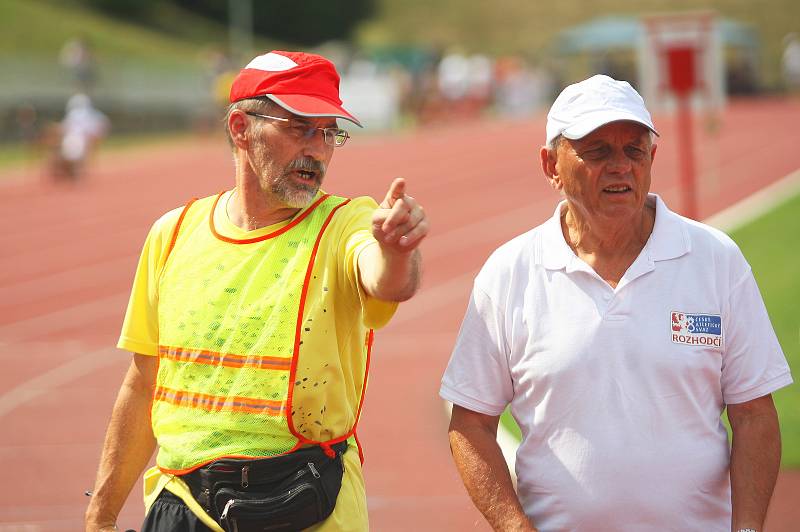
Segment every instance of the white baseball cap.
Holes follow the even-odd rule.
[[[642,124],[655,134],[658,135],[651,118],[642,98],[628,82],[615,80],[605,75],[595,75],[585,80],[568,86],[558,95],[547,116],[546,135],[547,144],[560,135],[573,140],[582,138],[598,128],[614,121],[632,121]]]

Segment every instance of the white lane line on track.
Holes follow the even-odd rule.
[[[50,333],[60,332],[67,329],[81,327],[90,327],[96,320],[108,316],[111,309],[124,309],[128,299],[128,292],[116,294],[38,316],[21,320],[0,326],[0,340],[5,342],[34,340],[40,337],[43,331]]]
[[[474,278],[478,270],[465,273],[430,287],[424,288],[413,298],[398,309],[397,315],[389,322],[394,328],[432,313],[438,309],[448,306],[455,299],[466,296],[471,289]]]
[[[103,348],[68,362],[22,384],[0,396],[0,417],[44,393],[55,385],[61,385],[118,361],[117,357],[108,355],[117,351],[113,348]],[[57,326],[59,330],[81,325],[108,314],[108,308],[118,308],[126,303],[128,293],[125,292],[30,319],[9,324],[0,328],[0,337],[7,341],[20,334],[37,333],[47,321]],[[778,205],[792,196],[800,187],[800,169],[705,221],[711,225],[727,228],[739,226]],[[423,290],[393,321],[397,325],[406,323],[447,305],[454,299],[463,296],[463,288],[471,286],[475,273],[471,271]],[[536,212],[532,204],[505,212],[490,219],[454,229],[431,238],[429,244],[434,257],[443,254],[453,247],[443,244],[454,240],[458,242],[468,241],[454,236],[472,234],[480,228],[507,220],[514,220],[528,212]],[[512,474],[517,442],[501,425],[498,430],[498,440],[509,463]]]
[[[107,347],[90,352],[54,368],[22,383],[10,390],[0,395],[0,418],[26,403],[46,393],[52,393],[54,389],[88,374],[92,372],[120,361],[117,350],[113,348]]]
[[[88,326],[97,319],[108,315],[110,309],[122,308],[127,302],[129,292],[121,292],[110,296],[31,318],[0,326],[0,337],[4,342],[23,341],[36,338],[44,329],[51,333],[75,327]],[[61,365],[44,374],[20,384],[15,388],[0,396],[0,417],[43,394],[42,387],[52,378],[52,384],[64,384],[120,359],[108,353],[116,352],[116,348],[104,348]],[[463,295],[469,288],[476,272],[468,272],[459,276],[426,288],[415,298],[404,306],[393,321],[393,325],[405,324],[434,310],[445,306],[454,299]],[[485,224],[484,222],[459,227],[431,238],[431,251],[436,250],[438,245],[452,238],[451,233],[458,235],[467,234]],[[500,214],[497,222],[511,219],[533,209],[530,205]],[[445,249],[438,252],[428,253],[435,256],[451,252]],[[103,357],[96,355],[106,353]]]
[[[724,231],[730,232],[750,222],[776,208],[783,203],[793,198],[796,193],[800,192],[800,168],[788,175],[746,198],[706,219],[704,223]]]
[[[0,326],[0,339],[7,341],[11,340],[20,341],[20,335],[36,335],[45,327],[50,333],[84,324],[90,324],[99,317],[107,315],[110,308],[123,309],[129,295],[128,290],[108,297]],[[465,247],[465,243],[473,244],[493,240],[497,237],[486,228],[513,225],[530,213],[538,212],[546,201],[540,200],[467,225],[460,225],[442,233],[435,234],[426,239],[424,256],[430,260],[449,255]],[[415,298],[403,306],[403,310],[392,323],[408,321],[433,308],[441,308],[459,294],[454,293],[461,286],[470,286],[477,270],[465,273],[454,279],[429,287],[423,286],[423,291]],[[45,278],[47,280],[71,273],[79,269],[73,269],[53,274]],[[418,298],[424,298],[430,306],[412,305]],[[531,216],[531,227],[538,221]],[[130,259],[118,259],[122,262]]]
[[[108,279],[116,280],[118,275],[124,275],[126,279],[131,277],[129,274],[135,266],[137,257],[130,255],[129,256],[99,261],[90,265],[80,266],[45,274],[29,280],[18,282],[4,286],[0,285],[0,301],[24,301],[26,297],[30,299],[30,294],[47,294],[51,296],[56,294],[58,290],[73,289],[77,287],[85,289],[91,286],[108,282]],[[83,278],[90,281],[82,282]]]

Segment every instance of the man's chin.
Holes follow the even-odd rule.
[[[316,180],[307,180],[293,179],[293,175],[287,174],[270,184],[271,195],[288,207],[293,208],[303,208],[312,203],[318,192],[321,186],[321,182]]]
[[[288,206],[294,208],[304,208],[311,204],[316,196],[318,188],[313,190],[301,190],[303,191],[296,190],[292,191],[287,194],[283,194],[281,200]]]

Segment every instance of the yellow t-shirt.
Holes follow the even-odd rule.
[[[340,353],[343,373],[359,376],[360,353],[354,353],[362,348],[365,328],[379,328],[387,323],[396,309],[396,303],[381,301],[368,297],[361,287],[358,274],[358,257],[363,250],[375,242],[369,230],[372,213],[377,206],[372,198],[357,198],[341,208],[333,218],[320,245],[315,264],[315,271],[325,271],[335,277],[336,286],[349,288],[336,291],[335,321],[329,315],[325,317],[335,329],[336,346],[324,345],[326,336],[322,335],[308,338],[309,342],[320,342],[319,346],[308,344],[306,349],[337,349]],[[164,215],[153,225],[143,247],[118,347],[129,351],[157,357],[159,342],[158,307],[158,280],[166,258],[174,228],[182,209],[178,208]],[[368,529],[363,479],[356,449],[352,446],[345,455],[345,476],[334,514],[316,528],[323,530],[363,530]],[[218,529],[193,500],[183,482],[155,468],[145,475],[145,497],[147,508],[164,486],[185,500],[211,528]],[[225,208],[230,192],[226,192],[221,198],[213,215],[215,228],[223,236],[235,239],[252,239],[271,233],[288,224],[289,220],[253,231],[245,231],[232,224],[225,213]],[[357,409],[358,394],[346,394],[339,406],[343,409]],[[328,401],[328,409],[336,409],[337,405]]]

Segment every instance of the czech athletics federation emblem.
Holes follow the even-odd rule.
[[[673,343],[696,346],[705,346],[721,348],[723,343],[721,316],[712,314],[695,314],[676,311],[671,311],[671,338]]]

